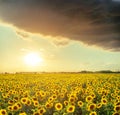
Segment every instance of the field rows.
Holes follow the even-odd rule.
[[[49,74],[45,73],[47,74],[0,74],[0,115],[120,115],[120,74],[70,74],[65,74],[59,73],[55,74],[51,73]]]

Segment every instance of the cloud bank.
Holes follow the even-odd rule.
[[[29,32],[34,33],[39,33],[43,35],[56,37],[60,38],[62,37],[83,42],[85,44],[98,46],[103,48],[116,51],[120,51],[120,2],[118,2],[111,0],[0,0],[0,20],[12,24],[17,27]]]

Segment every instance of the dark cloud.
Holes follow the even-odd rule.
[[[49,35],[55,37],[59,36],[83,42],[89,45],[93,45],[116,51],[120,51],[120,3],[119,1],[107,0],[0,0],[0,19],[7,22],[12,24],[27,31],[36,33],[40,33],[44,35]]]

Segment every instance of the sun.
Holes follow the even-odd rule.
[[[28,53],[30,54],[26,54],[24,58],[25,65],[26,64],[29,66],[36,66],[42,64],[43,60],[41,56],[37,53]]]

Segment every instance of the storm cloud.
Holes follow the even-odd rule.
[[[46,36],[50,36],[58,38],[67,38],[71,40],[75,40],[80,41],[86,44],[91,45],[98,46],[109,50],[120,51],[120,2],[116,0],[0,0],[0,20],[4,21],[4,22],[12,24],[17,27],[29,32],[34,33],[39,33]]]

